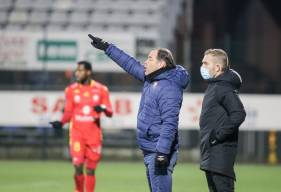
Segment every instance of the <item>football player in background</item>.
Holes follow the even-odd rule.
[[[75,192],[93,192],[95,187],[96,180],[95,175],[95,171],[98,163],[101,157],[102,141],[102,133],[100,125],[100,117],[103,112],[108,117],[112,117],[112,109],[109,97],[108,88],[102,84],[92,79],[92,68],[91,63],[84,61],[77,62],[77,68],[75,72],[76,82],[68,86],[65,90],[65,106],[63,115],[60,121],[54,121],[49,123],[56,129],[61,129],[64,124],[70,122],[70,139],[69,141],[71,158],[75,169],[74,179],[75,183]],[[86,174],[83,173],[85,168]]]

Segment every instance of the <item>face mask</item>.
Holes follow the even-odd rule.
[[[206,80],[212,78],[212,77],[209,72],[208,69],[205,68],[201,66],[200,71],[202,77],[204,77],[202,78]]]

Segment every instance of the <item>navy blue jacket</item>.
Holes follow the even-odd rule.
[[[165,71],[152,79],[148,80],[145,76],[144,71],[144,67],[134,58],[130,56],[112,44],[106,49],[106,54],[115,62],[127,72],[144,83],[137,119],[137,139],[140,149],[147,152],[159,152],[169,154],[174,150],[178,150],[178,128],[179,114],[182,103],[183,93],[183,89],[185,89],[189,81],[189,76],[186,70],[177,64],[176,68]]]

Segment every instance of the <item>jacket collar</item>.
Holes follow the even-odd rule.
[[[146,80],[150,82],[154,81],[157,76],[173,68],[166,67],[165,68],[161,68],[145,76],[145,80]]]

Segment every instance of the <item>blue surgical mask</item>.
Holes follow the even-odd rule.
[[[200,71],[201,75],[203,78],[203,79],[207,80],[212,78],[212,74],[211,76],[209,72],[207,68],[206,70],[206,68],[201,66]]]

